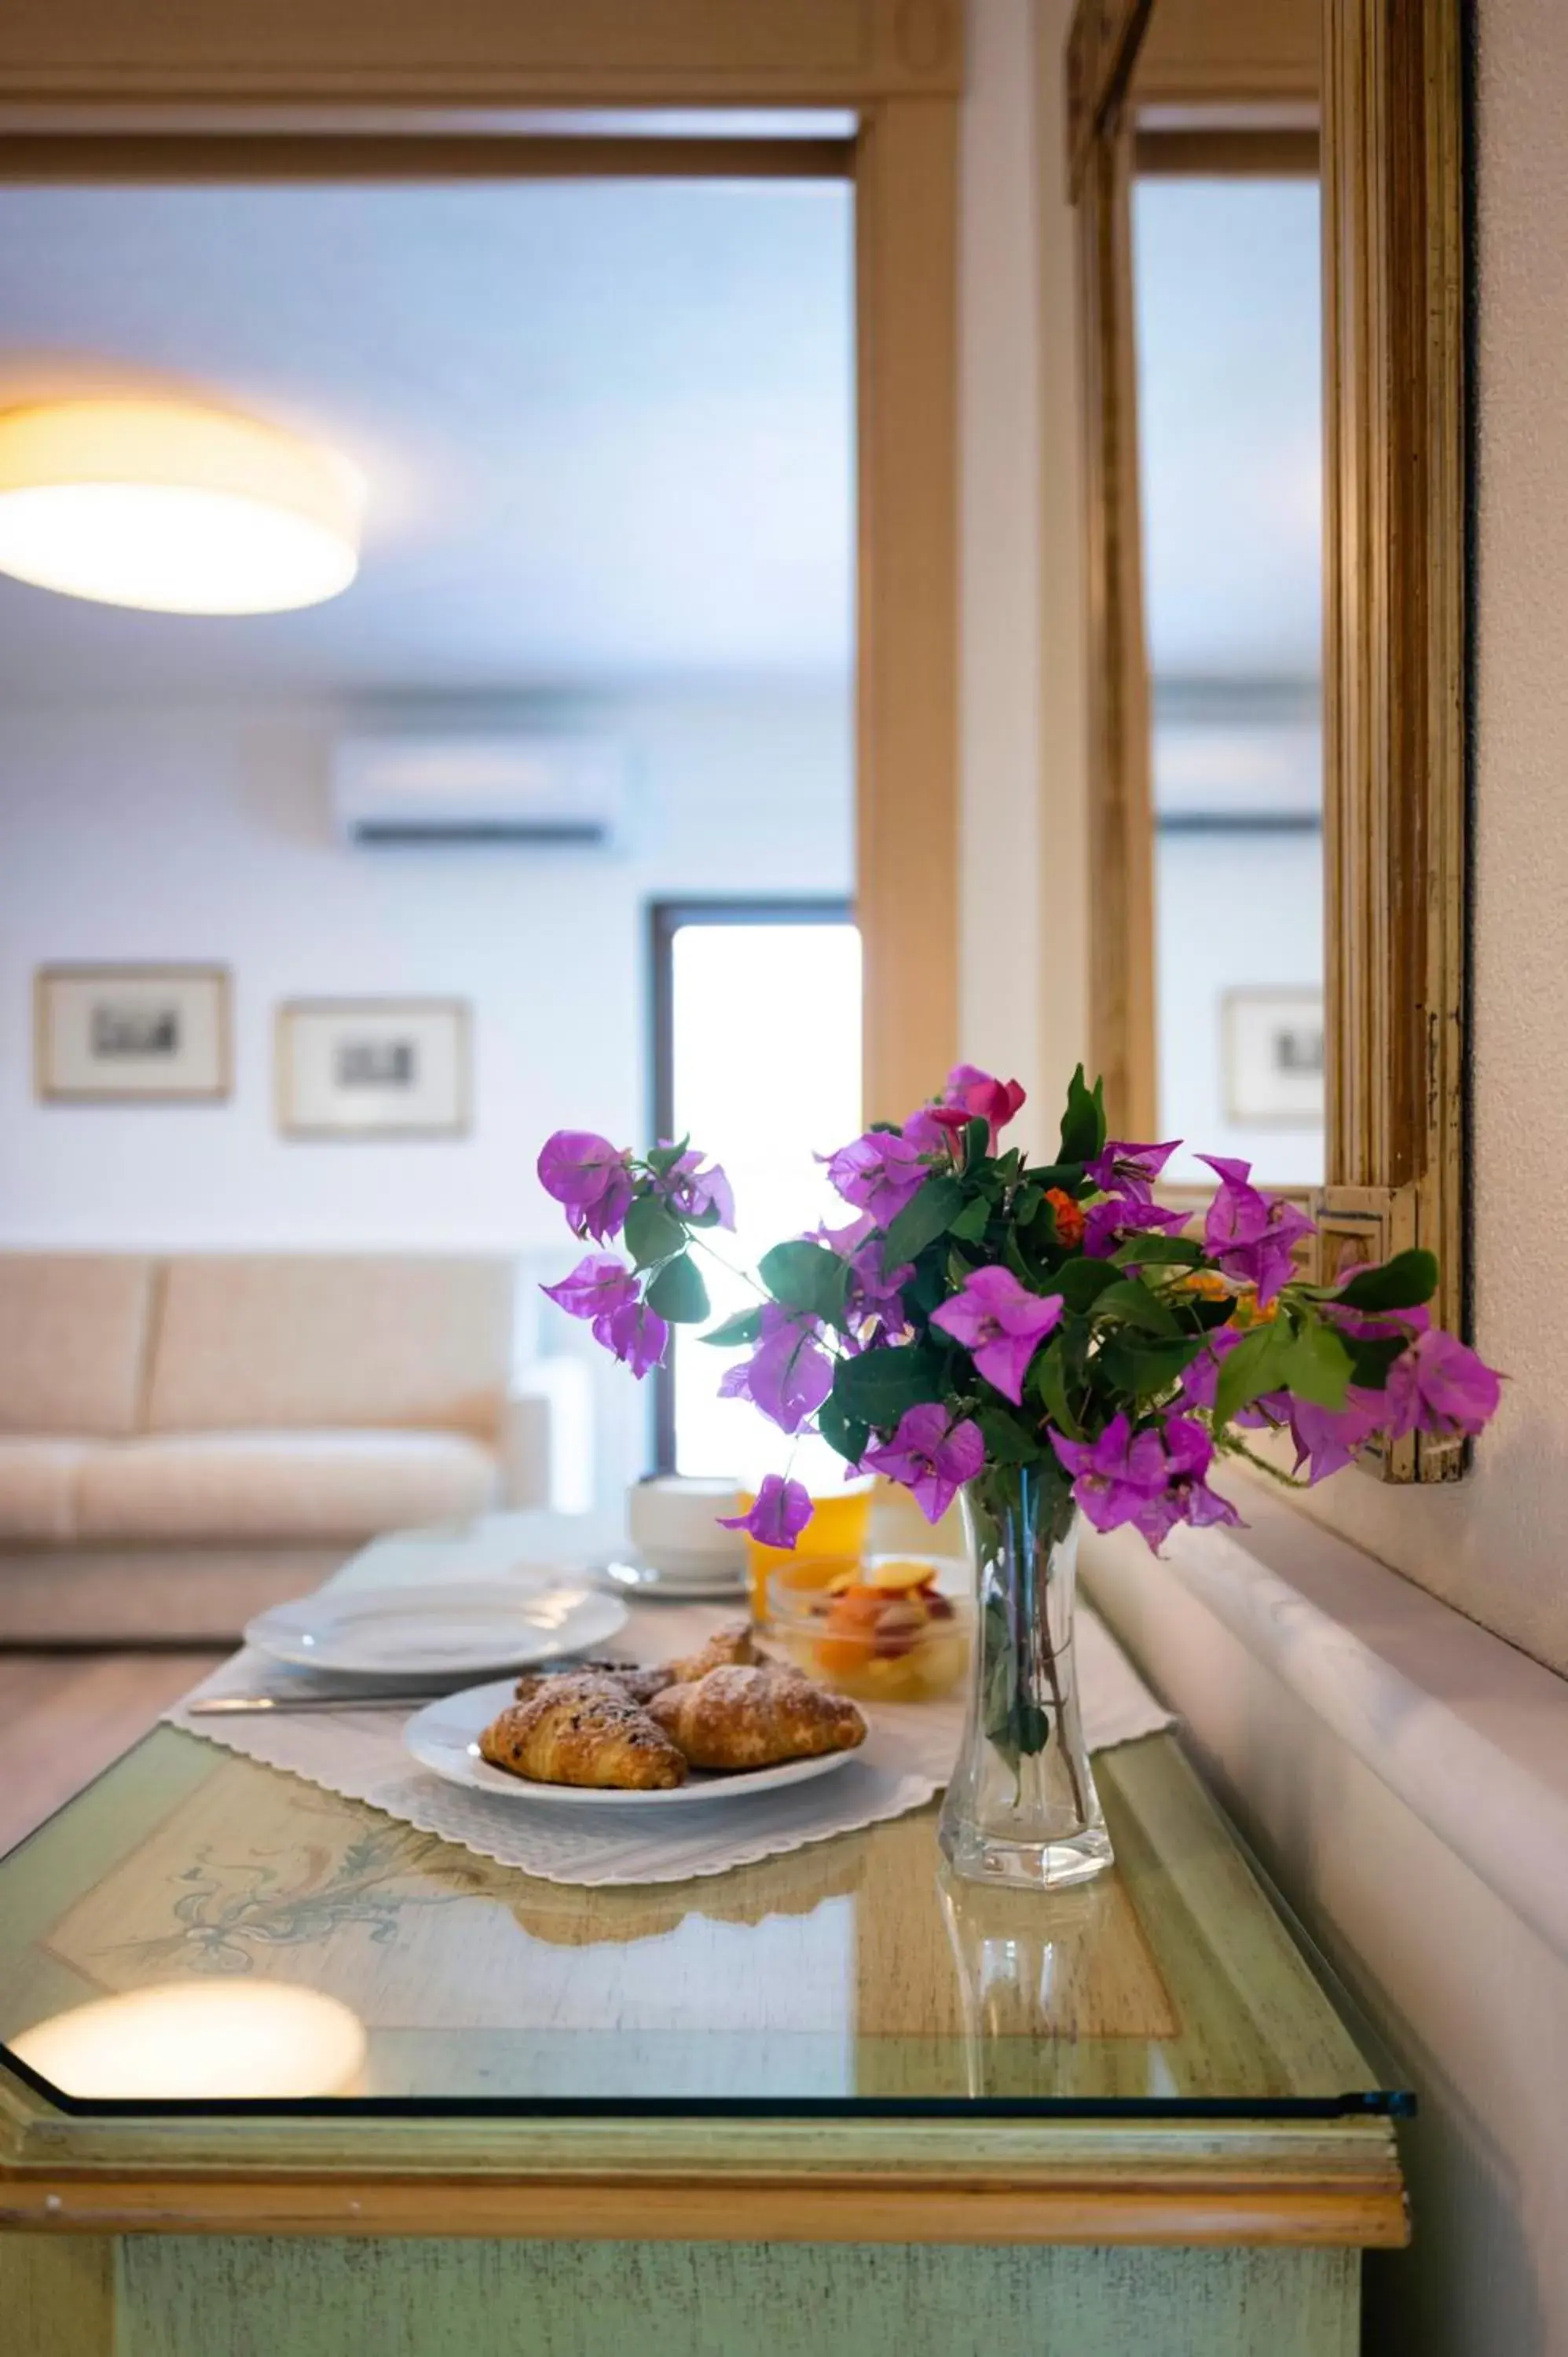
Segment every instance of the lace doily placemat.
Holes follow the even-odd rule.
[[[832,1775],[748,1798],[740,1786],[722,1799],[670,1810],[595,1808],[574,1813],[557,1804],[531,1806],[524,1785],[515,1800],[447,1783],[419,1766],[403,1746],[403,1716],[385,1709],[220,1718],[189,1715],[184,1704],[203,1695],[263,1694],[298,1687],[299,1682],[259,1652],[243,1649],[165,1715],[167,1724],[283,1770],[547,1881],[584,1885],[662,1883],[709,1876],[894,1817],[923,1804],[947,1781],[961,1738],[962,1710],[959,1702],[866,1706],[867,1744]],[[1075,1625],[1086,1733],[1091,1751],[1165,1729],[1172,1722],[1101,1623],[1081,1607]],[[613,1651],[628,1659],[660,1659],[693,1649],[724,1615],[707,1607],[637,1606]]]

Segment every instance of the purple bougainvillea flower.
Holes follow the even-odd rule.
[[[978,1372],[1016,1405],[1021,1404],[1024,1377],[1039,1345],[1059,1321],[1065,1306],[1061,1295],[1042,1296],[1029,1290],[1006,1268],[991,1265],[970,1274],[961,1289],[933,1312],[929,1322],[955,1338],[972,1351]]]
[[[635,1298],[595,1318],[592,1329],[595,1340],[629,1368],[634,1377],[639,1380],[662,1361],[669,1340],[669,1327],[663,1318]]]
[[[1159,1435],[1165,1457],[1165,1487],[1131,1518],[1155,1552],[1171,1529],[1182,1522],[1199,1527],[1239,1523],[1241,1518],[1230,1501],[1207,1485],[1207,1475],[1215,1454],[1210,1435],[1195,1418],[1177,1415],[1167,1417]]]
[[[734,1193],[726,1174],[717,1163],[702,1169],[703,1156],[700,1148],[687,1151],[656,1184],[656,1191],[679,1213],[694,1221],[716,1211],[718,1226],[733,1231],[735,1226]]]
[[[1138,1144],[1121,1141],[1109,1141],[1099,1156],[1086,1166],[1086,1178],[1103,1192],[1123,1194],[1142,1202],[1149,1200],[1151,1187],[1181,1141],[1175,1140],[1162,1143]]]
[[[886,1228],[922,1186],[929,1172],[926,1150],[897,1133],[870,1131],[832,1155],[826,1163],[830,1180],[843,1200],[870,1212],[878,1225]]]
[[[1444,1437],[1477,1434],[1495,1414],[1500,1400],[1500,1379],[1472,1349],[1442,1329],[1431,1329],[1421,1334],[1390,1368],[1384,1397],[1390,1437],[1397,1437],[1416,1428]]]
[[[612,1312],[638,1299],[638,1279],[616,1254],[599,1253],[587,1254],[558,1285],[541,1286],[541,1290],[574,1318],[588,1319]]]
[[[1268,1303],[1292,1275],[1294,1244],[1315,1231],[1314,1222],[1294,1205],[1263,1193],[1250,1184],[1251,1164],[1243,1160],[1203,1156],[1222,1181],[1207,1215],[1204,1242],[1206,1251],[1225,1275],[1255,1285],[1261,1304]]]
[[[1296,1447],[1295,1472],[1306,1467],[1308,1484],[1316,1484],[1351,1465],[1359,1450],[1383,1426],[1388,1413],[1383,1393],[1352,1385],[1348,1390],[1344,1406],[1333,1410],[1294,1398],[1289,1405],[1290,1429]]]
[[[568,1223],[575,1233],[602,1243],[618,1233],[635,1195],[628,1151],[618,1151],[607,1139],[591,1133],[557,1131],[545,1143],[538,1157],[537,1174],[546,1192],[565,1209]]]
[[[913,1264],[901,1264],[885,1272],[885,1239],[875,1233],[855,1250],[850,1259],[845,1308],[846,1319],[856,1343],[863,1347],[874,1340],[886,1340],[908,1330],[908,1320],[901,1288],[914,1275]]]
[[[787,1434],[794,1435],[825,1401],[833,1382],[833,1361],[821,1344],[817,1321],[792,1316],[771,1302],[762,1308],[760,1336],[751,1359],[726,1371],[719,1385],[720,1397],[746,1399]]]
[[[745,1515],[717,1518],[723,1527],[745,1530],[763,1545],[792,1550],[813,1512],[812,1500],[806,1487],[798,1481],[771,1472],[763,1477],[754,1504]]]
[[[1073,1496],[1097,1531],[1108,1532],[1133,1519],[1164,1490],[1166,1480],[1165,1457],[1158,1434],[1151,1429],[1133,1434],[1127,1415],[1120,1412],[1094,1442],[1077,1443],[1052,1430],[1049,1434],[1052,1448],[1065,1469],[1073,1476]]]
[[[1100,1258],[1109,1257],[1120,1244],[1144,1232],[1177,1232],[1186,1225],[1187,1214],[1180,1210],[1165,1210],[1148,1200],[1128,1195],[1112,1195],[1091,1204],[1086,1211],[1082,1249],[1086,1255]]]
[[[863,1464],[908,1489],[929,1523],[938,1523],[950,1507],[959,1488],[980,1474],[984,1463],[984,1441],[977,1425],[968,1420],[950,1425],[948,1410],[940,1404],[924,1404],[907,1409],[891,1438],[865,1451]]]

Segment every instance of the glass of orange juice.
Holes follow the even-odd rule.
[[[746,1545],[752,1617],[759,1624],[767,1620],[768,1581],[777,1569],[791,1566],[796,1586],[827,1586],[842,1570],[859,1562],[865,1551],[875,1483],[869,1476],[831,1494],[813,1497],[812,1512],[792,1551],[773,1547],[747,1536]],[[749,1512],[756,1492],[744,1492],[742,1509]]]

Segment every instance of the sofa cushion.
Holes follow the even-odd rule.
[[[0,1253],[0,1434],[122,1436],[138,1429],[148,1334],[153,1265],[145,1255]]]
[[[73,1438],[32,1437],[4,1437],[0,1438],[0,1542],[67,1543],[74,1532],[74,1488],[79,1469],[95,1444]]]
[[[470,1438],[455,1434],[322,1429],[307,1433],[244,1431],[138,1439],[93,1450],[81,1462],[76,1486],[77,1534],[81,1540],[160,1542],[363,1540],[389,1530],[462,1520],[495,1503],[498,1465],[492,1453]]]
[[[407,1427],[463,1432],[491,1442],[497,1437],[510,1361],[514,1269],[507,1259],[467,1256],[279,1254],[178,1257],[166,1268],[145,1428],[158,1433],[304,1427]]]

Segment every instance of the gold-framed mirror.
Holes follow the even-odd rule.
[[[1325,1272],[1419,1243],[1435,1251],[1445,1272],[1440,1318],[1464,1321],[1465,646],[1462,61],[1457,0],[1293,0],[1264,11],[1211,0],[1083,0],[1074,21],[1067,68],[1071,188],[1079,215],[1089,631],[1091,1046],[1118,1127],[1135,1136],[1176,1134],[1187,1115],[1161,1061],[1161,1001],[1177,943],[1160,944],[1161,916],[1186,909],[1194,927],[1223,925],[1223,892],[1203,914],[1190,860],[1185,883],[1161,893],[1162,828],[1170,798],[1155,753],[1169,717],[1162,573],[1148,510],[1159,490],[1146,430],[1154,361],[1138,247],[1141,194],[1154,176],[1187,175],[1217,194],[1254,176],[1251,197],[1230,211],[1255,244],[1265,191],[1301,188],[1294,241],[1279,205],[1272,279],[1230,289],[1232,306],[1287,311],[1290,287],[1301,288],[1306,217],[1320,245],[1320,468],[1321,663],[1314,679],[1297,658],[1294,713],[1277,702],[1271,721],[1278,770],[1286,735],[1321,733],[1319,820],[1310,808],[1311,751],[1302,751],[1274,826],[1320,834],[1320,850],[1273,866],[1270,909],[1280,939],[1322,910],[1318,973],[1270,975],[1274,1005],[1215,1006],[1214,1059],[1243,1062],[1249,1038],[1264,1091],[1250,1105],[1309,1103],[1312,987],[1322,990],[1322,1128],[1300,1121],[1294,1168],[1252,1151],[1263,1178],[1313,1200]],[[1396,1480],[1451,1479],[1462,1469],[1455,1444],[1408,1439],[1379,1463]],[[1281,583],[1257,576],[1257,605],[1234,625],[1237,640],[1266,642],[1266,608]],[[1224,1130],[1235,1103],[1219,1105],[1221,1150],[1245,1152],[1248,1141]]]

